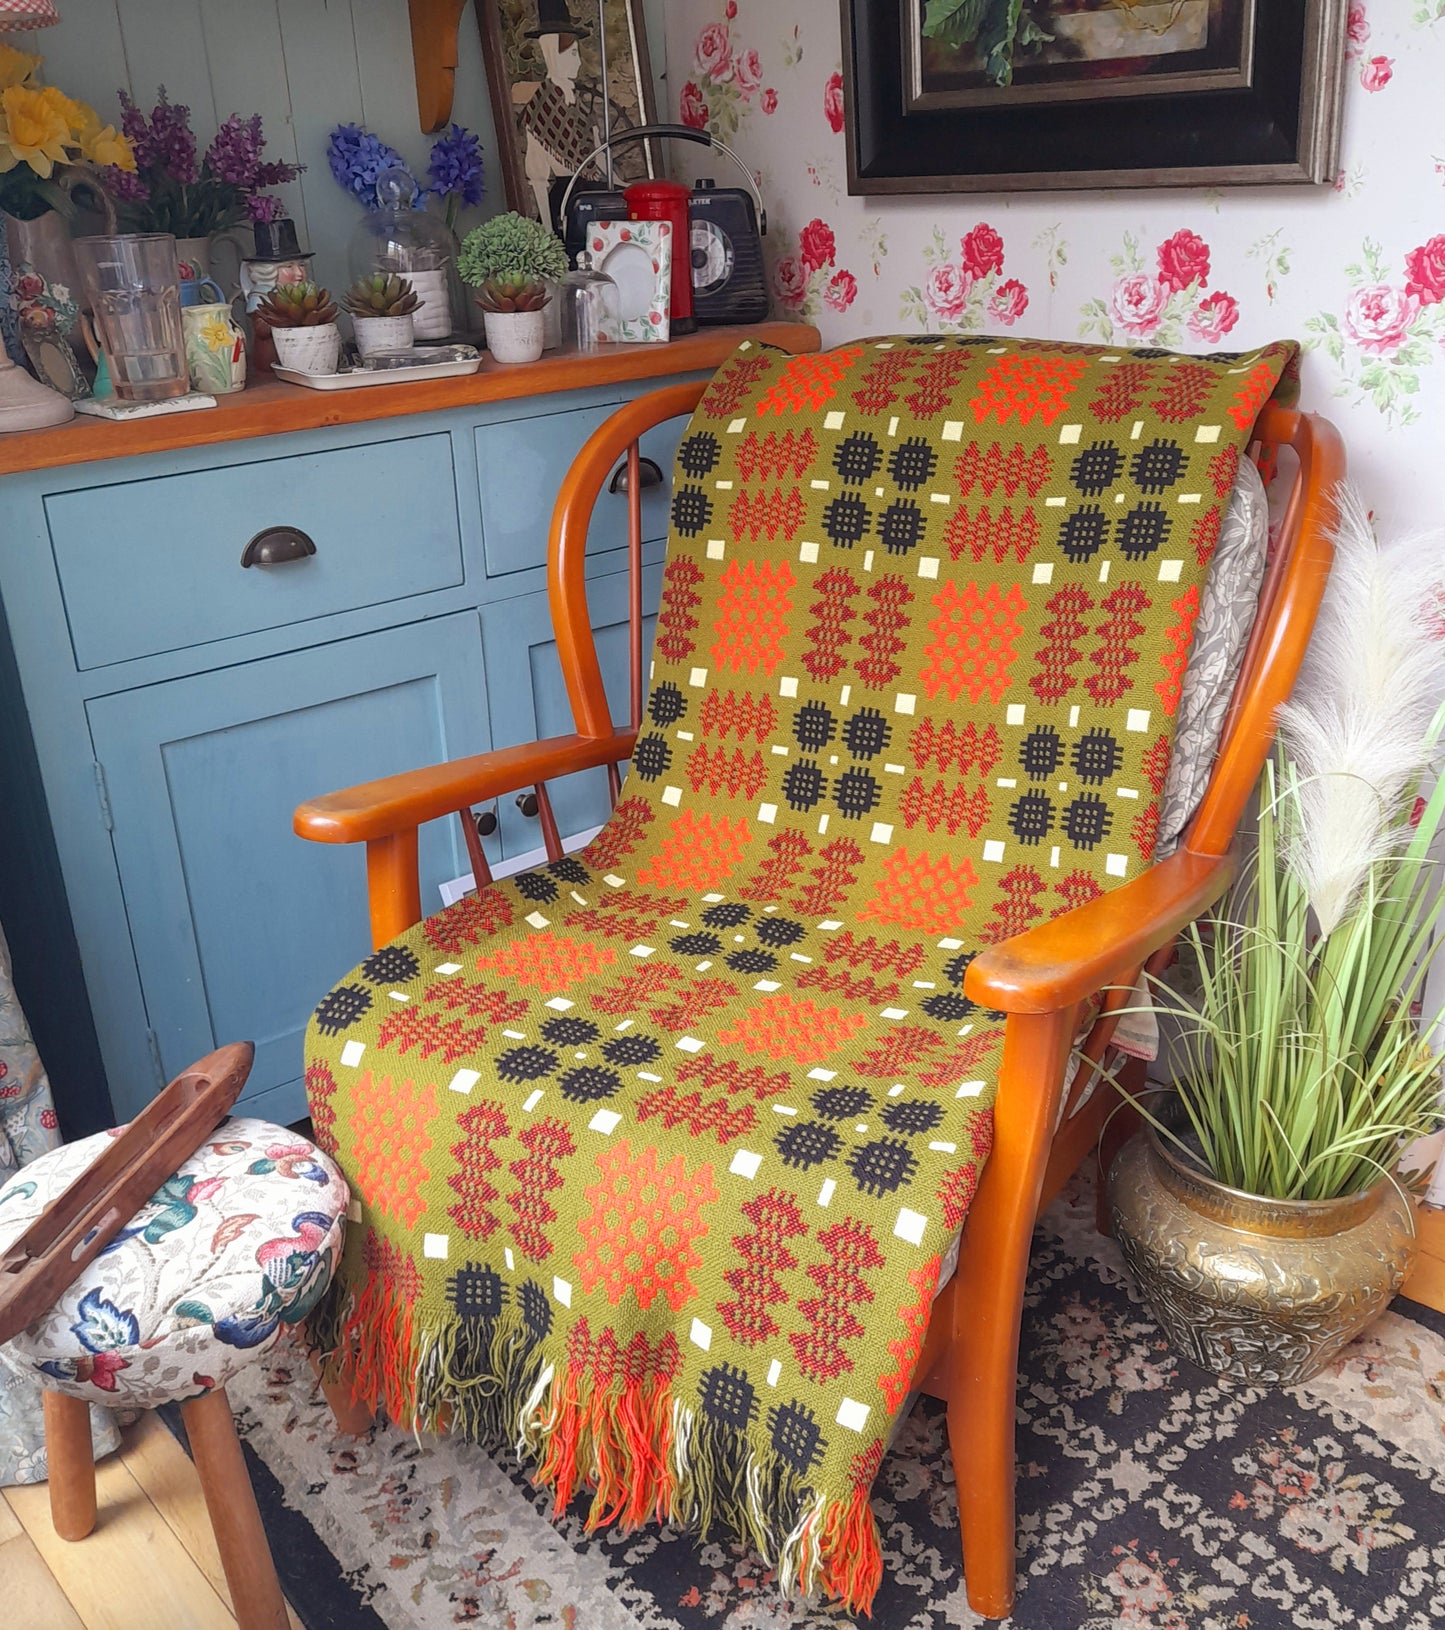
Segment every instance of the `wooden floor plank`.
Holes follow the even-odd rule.
[[[161,1626],[185,1626],[187,1630],[236,1630],[233,1615],[119,1456],[110,1456],[97,1466],[98,1519],[95,1531],[84,1542],[68,1543],[59,1539],[51,1526],[46,1485],[6,1489],[5,1499],[87,1630],[155,1630]]]
[[[1402,1294],[1439,1312],[1445,1312],[1445,1260],[1431,1254],[1422,1252],[1411,1274],[1403,1286]]]
[[[87,1630],[31,1540],[20,1528],[17,1522],[17,1536],[0,1545],[0,1586],[3,1590],[3,1613],[6,1624],[47,1630]],[[1,1500],[0,1504],[8,1513],[8,1506]]]
[[[0,1498],[0,1547],[24,1533],[20,1523],[4,1500]]]

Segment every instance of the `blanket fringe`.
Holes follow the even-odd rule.
[[[711,1419],[675,1394],[667,1378],[612,1376],[604,1385],[591,1367],[573,1365],[532,1332],[515,1306],[494,1320],[428,1321],[375,1275],[350,1294],[336,1282],[311,1317],[308,1335],[328,1374],[350,1376],[354,1398],[379,1408],[405,1430],[450,1430],[487,1447],[510,1445],[554,1498],[554,1517],[564,1513],[582,1490],[591,1491],[587,1531],[616,1523],[626,1532],[649,1522],[666,1522],[705,1538],[716,1530],[747,1537],[774,1570],[784,1597],[828,1594],[852,1611],[868,1613],[882,1577],[880,1541],[866,1486],[855,1486],[845,1501],[821,1496],[778,1456],[751,1443],[744,1432]]]

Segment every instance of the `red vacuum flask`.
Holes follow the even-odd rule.
[[[670,335],[693,333],[698,328],[693,312],[690,218],[691,189],[685,184],[665,178],[638,181],[625,189],[624,198],[630,221],[669,221],[672,226],[672,249],[670,315]]]

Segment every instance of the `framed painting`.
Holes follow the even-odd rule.
[[[852,193],[1035,190],[1330,181],[1337,170],[1347,0],[843,0],[849,187]]]
[[[555,211],[568,182],[606,138],[655,120],[655,99],[641,0],[478,0],[477,14],[509,208],[555,225]],[[619,185],[658,173],[652,141],[624,145],[613,155],[611,173]],[[588,179],[606,182],[605,160],[588,166]]]

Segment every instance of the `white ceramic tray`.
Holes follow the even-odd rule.
[[[280,366],[272,366],[275,377],[293,384],[320,391],[339,391],[398,383],[463,376],[475,373],[481,368],[482,356],[478,353],[469,358],[381,370],[351,368],[328,374],[314,374]]]

